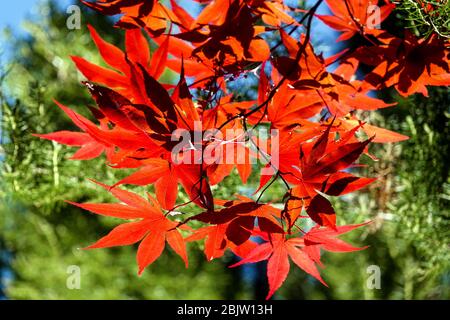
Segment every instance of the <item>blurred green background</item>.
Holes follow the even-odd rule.
[[[226,267],[237,258],[230,254],[222,259],[207,263],[199,244],[189,244],[190,268],[186,270],[180,259],[168,251],[140,277],[138,278],[134,247],[86,251],[80,249],[92,243],[117,224],[116,220],[96,216],[67,205],[63,200],[98,202],[114,200],[105,192],[94,187],[86,178],[93,178],[109,184],[116,181],[125,173],[106,169],[102,160],[83,162],[67,161],[73,150],[31,137],[31,133],[45,133],[63,129],[74,129],[71,123],[52,102],[54,98],[75,108],[78,112],[86,114],[85,106],[91,103],[86,91],[79,83],[81,79],[68,55],[78,55],[101,64],[99,57],[86,29],[86,23],[93,24],[106,39],[120,45],[123,37],[123,32],[112,28],[110,20],[83,9],[81,30],[69,31],[66,26],[67,13],[52,1],[40,5],[32,21],[25,22],[26,34],[18,34],[11,30],[3,30],[1,42],[8,45],[12,58],[1,64],[0,77],[1,132],[0,143],[0,297],[11,299],[261,299],[267,294],[264,263],[236,269]],[[326,288],[300,270],[293,268],[286,282],[276,295],[276,299],[450,299],[449,214],[450,188],[448,175],[450,163],[449,154],[449,92],[447,88],[431,89],[429,100],[417,95],[405,101],[389,90],[382,94],[386,101],[400,101],[397,107],[370,115],[373,122],[409,136],[410,140],[403,143],[371,146],[371,152],[380,159],[376,162],[366,159],[370,169],[362,169],[360,173],[380,178],[370,188],[335,201],[339,224],[356,223],[371,219],[375,222],[363,230],[351,233],[345,239],[357,245],[370,245],[365,251],[346,254],[325,253],[323,278],[330,286]],[[81,269],[81,288],[73,291],[66,286],[71,265]],[[371,289],[367,284],[369,277],[368,266],[379,266],[381,273],[381,289]],[[239,178],[229,177],[219,191],[222,197],[231,197],[233,189],[239,188]],[[275,186],[265,197],[272,200],[279,200],[282,189]]]

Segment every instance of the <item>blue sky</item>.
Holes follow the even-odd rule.
[[[7,26],[11,27],[16,31],[20,31],[20,26],[21,22],[27,17],[31,17],[33,13],[33,9],[42,0],[22,0],[8,1],[2,0],[0,7],[0,30]],[[58,0],[57,2],[64,6],[72,2],[72,0]]]
[[[20,22],[26,15],[27,13],[31,12],[32,7],[34,6],[37,1],[35,0],[16,0],[12,5],[12,1],[3,1],[0,12],[0,28],[2,29],[7,26],[16,27]]]
[[[6,28],[11,28],[14,34],[20,36],[26,34],[26,32],[22,27],[22,22],[27,19],[33,19],[37,14],[37,6],[45,0],[16,0],[12,1],[8,0],[1,0],[0,9],[0,68],[4,66],[11,57],[11,51],[7,44],[2,42],[1,31]],[[77,0],[57,0],[56,2],[63,8],[65,8]]]

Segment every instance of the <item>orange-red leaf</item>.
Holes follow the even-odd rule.
[[[165,245],[165,236],[163,232],[151,231],[144,239],[140,244],[138,248],[137,255],[137,261],[139,268],[139,275],[141,275],[146,267],[154,262],[162,253],[164,249]]]
[[[269,284],[269,290],[268,294],[266,298],[267,300],[271,298],[275,291],[279,289],[287,277],[290,267],[288,256],[288,252],[284,244],[285,243],[279,243],[275,245],[274,250],[272,255],[268,261],[267,268],[267,273]]]

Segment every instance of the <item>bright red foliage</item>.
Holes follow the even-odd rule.
[[[319,18],[331,27],[344,33],[337,39],[340,41],[349,39],[358,33],[365,35],[370,34],[374,31],[374,26],[371,26],[372,23],[381,23],[387,18],[395,7],[395,4],[385,0],[383,5],[379,7],[379,17],[380,21],[375,21],[375,11],[370,9],[380,1],[366,0],[345,0],[341,1],[327,0],[326,1],[333,15],[318,16]]]
[[[450,85],[448,44],[434,35],[426,39],[418,39],[407,32],[403,40],[371,26],[369,10],[374,1],[327,1],[333,16],[319,16],[325,23],[343,33],[339,40],[346,40],[359,33],[369,44],[352,52],[344,52],[326,59],[316,52],[311,41],[311,24],[321,0],[307,11],[289,7],[281,0],[194,0],[205,6],[196,18],[187,12],[180,1],[170,0],[170,6],[156,1],[132,0],[102,0],[83,3],[103,14],[109,15],[122,14],[118,26],[125,29],[125,51],[108,43],[89,25],[91,36],[108,68],[95,65],[80,57],[72,57],[78,69],[88,80],[84,83],[98,107],[90,109],[98,125],[57,102],[59,106],[82,132],[61,131],[36,136],[79,148],[72,158],[78,160],[94,159],[105,153],[108,166],[118,169],[135,169],[134,173],[111,186],[100,184],[121,202],[116,204],[72,204],[94,213],[132,221],[118,226],[89,248],[101,248],[139,243],[137,258],[140,273],[161,255],[167,244],[188,264],[186,242],[204,240],[204,251],[208,260],[222,257],[228,248],[243,259],[234,266],[268,260],[267,272],[270,289],[267,298],[271,297],[287,277],[292,262],[324,284],[319,272],[321,250],[340,252],[361,251],[336,237],[364,224],[341,226],[329,199],[362,189],[376,179],[357,176],[350,172],[362,154],[367,154],[370,142],[385,143],[406,140],[406,136],[371,125],[360,119],[358,110],[370,111],[393,106],[369,95],[371,91],[393,86],[405,97],[417,92],[427,94],[426,85]],[[256,200],[237,195],[235,199],[215,200],[211,186],[218,184],[236,168],[244,185],[255,167],[250,160],[257,156],[266,166],[260,175],[259,196]],[[234,79],[246,77],[258,79],[258,98],[243,100],[231,89]],[[287,187],[282,206],[261,203],[261,196],[278,179]],[[155,187],[156,200],[148,194],[148,200],[117,187],[124,184]],[[179,75],[177,84],[163,84],[158,80],[168,68]],[[191,203],[197,205],[203,212],[187,216],[177,210]],[[395,6],[388,1],[382,1],[380,22],[387,18]],[[276,130],[276,134],[265,138],[252,134],[261,126]],[[361,63],[373,67],[363,80],[356,77]],[[179,201],[180,185],[190,200],[186,204]],[[152,53],[145,32],[158,48]],[[194,221],[205,226],[195,230],[190,227]],[[306,230],[303,221],[308,221],[315,226]],[[261,244],[254,242],[254,236],[265,241]],[[333,71],[329,71],[332,64],[338,65]]]

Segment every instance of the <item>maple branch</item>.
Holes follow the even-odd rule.
[[[298,25],[296,25],[286,34],[291,35],[298,29],[302,22],[300,21]],[[272,48],[271,49],[272,54],[278,47],[282,45],[283,41],[281,40],[279,40],[276,45]],[[292,25],[292,23],[282,28],[285,29]],[[303,16],[306,17],[306,16],[307,15]]]
[[[332,114],[332,113],[328,104],[324,98],[321,92],[317,89],[315,90],[317,94],[318,94],[322,101],[325,105],[328,111],[328,113]]]
[[[205,77],[194,82],[189,85],[189,87],[191,87],[203,82],[211,79],[215,77],[213,76],[207,76],[209,77]]]
[[[106,154],[106,164],[120,168],[143,168],[112,186],[97,183],[113,194],[121,202],[114,204],[73,204],[94,213],[134,221],[114,230],[89,248],[117,246],[140,242],[137,254],[139,274],[161,255],[167,243],[188,264],[185,242],[205,239],[205,253],[209,261],[222,256],[227,248],[235,251],[260,229],[263,240],[271,242],[256,247],[263,251],[239,255],[244,259],[235,266],[263,257],[268,263],[269,290],[268,300],[287,278],[290,260],[324,284],[316,265],[320,265],[320,249],[345,252],[359,250],[338,239],[330,239],[363,225],[337,226],[335,210],[326,196],[340,196],[360,189],[376,179],[357,177],[347,171],[364,152],[376,133],[364,132],[372,138],[360,143],[355,134],[362,125],[360,119],[340,117],[342,127],[330,133],[335,126],[331,107],[341,111],[342,106],[333,104],[342,83],[356,90],[338,97],[345,107],[353,111],[355,102],[372,106],[364,86],[353,85],[344,75],[331,79],[319,76],[335,76],[326,69],[332,63],[348,57],[350,50],[329,61],[317,56],[310,41],[313,19],[322,15],[315,14],[324,0],[319,0],[308,10],[292,10],[304,16],[289,15],[283,2],[274,0],[244,1],[231,0],[201,1],[206,7],[195,19],[173,0],[170,9],[158,0],[87,1],[88,6],[107,15],[122,13],[120,26],[129,30],[141,25],[155,39],[165,33],[168,39],[175,37],[190,44],[159,44],[160,55],[151,55],[146,38],[141,31],[126,36],[125,52],[106,43],[92,30],[91,34],[105,62],[118,72],[92,64],[78,57],[76,66],[90,81],[112,87],[90,92],[100,109],[91,110],[100,125],[95,124],[65,106],[58,104],[82,132],[63,131],[39,136],[62,144],[80,147],[72,159],[87,160]],[[359,34],[365,43],[362,49],[369,49],[368,57],[354,56],[358,63],[377,64],[372,72],[378,77],[372,81],[367,77],[368,90],[394,86],[390,80],[411,73],[409,66],[412,62],[429,71],[432,62],[445,70],[437,75],[440,84],[448,84],[446,76],[448,57],[445,46],[434,36],[410,42],[407,35],[400,44],[387,42],[369,27],[368,13],[360,2],[344,0],[347,12],[340,2],[335,7],[340,13],[335,17],[346,23],[327,22],[352,37]],[[216,138],[222,145],[244,146],[245,168],[241,171],[240,158],[228,167],[210,166],[206,149],[213,141],[205,138],[203,128],[201,142],[190,139],[191,148],[200,153],[194,166],[184,166],[168,159],[169,152],[178,153],[166,143],[175,128],[192,130],[192,122],[198,120],[223,130],[231,128],[245,131],[230,138]],[[225,179],[236,166],[243,181],[247,179],[253,168],[247,158],[255,153],[251,145],[257,149],[257,160],[268,160],[264,167],[275,169],[261,178],[257,200],[215,202],[210,185],[213,180]],[[262,64],[258,100],[229,108],[220,100],[233,89],[225,83],[254,72]],[[161,84],[149,69],[155,60],[158,75],[168,67],[168,55],[178,58],[181,51],[181,70],[177,105],[171,87]],[[283,127],[279,158],[283,172],[273,163],[276,155],[274,134],[270,133],[265,147],[260,136],[251,137],[256,128],[267,123],[271,130]],[[289,190],[282,196],[280,209],[259,202],[279,177]],[[156,200],[149,195],[148,200],[132,192],[113,188],[121,184],[155,185]],[[190,66],[190,75],[203,77],[206,70],[208,76],[189,85],[185,82],[183,52],[190,51],[190,57],[199,59]],[[425,85],[438,83],[419,78],[415,87],[409,84],[396,83],[397,92],[408,95],[425,90]],[[198,229],[187,239],[176,229],[192,220],[212,226]],[[202,208],[202,214],[189,213],[179,218],[170,219],[178,209],[192,203]],[[301,227],[303,218],[308,218],[317,225],[306,233]],[[179,183],[190,201],[177,205]],[[423,51],[432,54],[431,63],[419,61]],[[271,33],[270,40],[258,36],[262,26]],[[309,235],[315,244],[311,251],[303,250]],[[277,74],[267,77],[264,68],[266,61]],[[288,57],[276,54],[282,43],[289,53]],[[205,112],[214,107],[223,108],[223,114]],[[381,53],[370,52],[371,44],[377,46]],[[179,27],[181,33],[172,33],[172,24]],[[395,136],[381,139],[387,141],[404,139]],[[353,104],[343,99],[349,95],[354,96]],[[191,86],[196,88],[195,96],[188,91]],[[150,206],[159,213],[155,220]],[[360,126],[348,128],[357,119]],[[360,66],[349,70],[354,75]],[[304,239],[295,237],[301,233],[306,234]],[[307,99],[295,94],[302,91]],[[309,111],[297,113],[303,107]],[[393,9],[385,7],[388,15]],[[165,214],[164,209],[174,207]],[[267,210],[256,213],[262,207]]]
[[[292,68],[280,81],[270,92],[268,96],[264,102],[254,109],[246,113],[242,113],[229,118],[220,126],[219,126],[218,130],[222,129],[228,124],[237,119],[242,118],[243,120],[244,129],[248,132],[246,121],[248,117],[249,117],[263,108],[267,109],[266,110],[261,118],[256,125],[259,125],[267,111],[268,104],[272,99],[278,90],[296,69]],[[292,65],[295,65],[299,63],[302,56],[303,55],[310,40],[311,32],[312,20],[314,17],[314,15],[323,0],[318,0],[314,6],[309,10],[299,23],[301,23],[307,19],[308,19],[307,23],[305,40],[300,46],[295,59]],[[276,175],[268,185],[264,189],[259,196],[256,202],[258,203],[266,190],[280,177],[287,188],[287,189],[291,189],[289,185],[282,175],[281,171],[277,171]],[[251,141],[261,155],[266,156],[261,152],[260,147],[256,145],[252,139],[250,139]]]
[[[169,210],[167,212],[165,215],[166,216],[175,211],[179,208],[183,207],[192,203],[198,199],[199,197],[199,195],[196,196],[196,197],[192,199],[187,202],[177,205]]]
[[[260,203],[259,202],[264,194],[273,184],[277,179],[279,175],[278,171],[274,178],[272,178],[272,180],[261,192],[256,201],[256,203]]]
[[[290,187],[286,180],[282,177],[281,173],[282,173],[279,169],[274,166],[268,157],[254,141],[253,141],[250,136],[249,140],[256,149],[257,149],[258,153],[262,155],[267,162],[271,165],[272,169],[277,171],[277,173],[289,191]],[[248,132],[248,128],[245,117],[243,120],[243,126],[246,133]],[[251,131],[253,128],[250,130]]]

